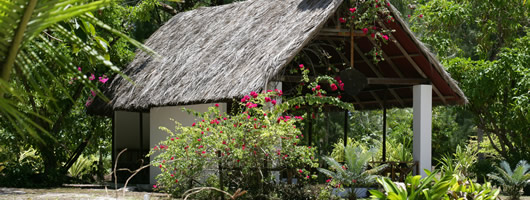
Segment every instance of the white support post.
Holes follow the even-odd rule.
[[[433,170],[431,165],[432,157],[432,147],[431,143],[432,135],[432,85],[414,85],[413,88],[413,160],[419,162],[419,174],[423,177],[427,176],[423,169]]]

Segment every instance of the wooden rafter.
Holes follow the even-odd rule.
[[[388,35],[390,38],[398,48],[405,57],[412,65],[416,70],[423,78],[427,78],[426,74],[424,73],[423,72],[419,66],[412,58],[408,53],[403,47],[398,40],[394,37],[392,33],[388,33],[390,34]],[[445,98],[434,84],[432,84],[433,89],[436,94],[437,94],[444,104],[447,104],[447,102],[446,98]],[[381,22],[379,22],[379,25],[384,28],[387,28],[385,24]]]
[[[365,61],[373,72],[380,78],[384,77],[377,69],[372,62],[369,61],[367,57],[366,57],[361,49],[356,45],[354,45],[356,51],[360,52],[359,54],[364,61],[365,59]],[[400,96],[392,89],[389,89],[391,93],[398,101],[403,106],[404,106],[404,102],[402,101]]]
[[[397,67],[389,56],[383,51],[382,50],[382,55],[385,60],[391,67],[396,74],[398,74],[399,77],[402,78],[404,77],[403,73]],[[368,36],[369,41],[375,46],[377,46],[377,45],[373,38],[369,37]]]

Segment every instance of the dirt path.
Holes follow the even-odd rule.
[[[4,199],[25,200],[29,199],[34,200],[104,200],[112,200],[116,199],[116,194],[114,190],[96,189],[65,188],[34,189],[18,188],[0,188],[0,199]],[[147,192],[136,192],[130,191],[125,193],[124,197],[122,191],[118,191],[118,199],[132,199],[130,200],[142,199],[157,200],[170,199],[167,194]]]

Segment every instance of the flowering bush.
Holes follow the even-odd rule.
[[[218,170],[220,166],[225,170],[237,169],[247,176],[258,172],[263,180],[270,178],[265,176],[267,168],[293,168],[297,169],[299,179],[308,180],[313,177],[306,168],[317,167],[318,163],[314,157],[314,149],[309,146],[297,146],[303,136],[296,125],[304,118],[300,116],[283,115],[278,111],[275,98],[282,95],[280,89],[259,94],[254,91],[240,100],[242,112],[232,115],[220,112],[217,104],[204,113],[200,113],[190,110],[186,110],[191,114],[195,115],[199,120],[190,127],[186,127],[176,122],[175,132],[164,127],[160,128],[170,134],[168,138],[155,147],[151,153],[160,152],[152,163],[161,169],[162,173],[157,176],[158,183],[157,188],[175,194],[181,194],[182,190],[197,186],[208,172]]]
[[[280,90],[269,90],[262,93],[252,92],[242,98],[239,102],[240,109],[233,114],[221,113],[218,103],[203,114],[189,109],[186,111],[199,119],[189,127],[183,126],[176,121],[175,132],[165,127],[160,128],[169,134],[168,140],[163,141],[152,150],[150,155],[157,154],[152,164],[160,168],[162,173],[157,176],[158,184],[154,186],[160,190],[178,195],[188,189],[198,186],[219,186],[219,168],[231,179],[241,182],[237,186],[227,188],[236,190],[238,186],[245,189],[252,188],[251,193],[261,185],[273,182],[273,178],[268,172],[270,168],[286,170],[294,173],[299,182],[307,182],[317,177],[309,169],[319,167],[315,155],[315,148],[299,145],[303,136],[299,128],[307,114],[295,115],[291,113],[300,113],[300,106],[309,105],[335,105],[344,109],[353,110],[353,105],[340,101],[340,92],[345,88],[339,77],[321,76],[310,83],[308,76],[309,70],[300,64],[299,69],[303,76],[303,80],[306,84],[301,84],[298,89],[298,95],[287,100],[282,103],[277,103],[284,93]],[[327,92],[325,88],[339,95],[326,97]],[[309,92],[302,96],[303,85],[306,85]],[[206,183],[207,175],[215,176],[214,180]],[[228,186],[223,182],[223,187]]]
[[[381,21],[385,23],[390,23],[395,21],[390,11],[390,3],[383,0],[357,0],[351,2],[352,7],[347,10],[339,20],[342,23],[346,24],[348,27],[363,31],[364,34],[369,34],[370,36],[377,44],[369,53],[373,58],[374,63],[384,60],[382,53],[381,44],[386,44],[389,40],[389,34],[395,31],[385,27],[377,26],[377,22]]]

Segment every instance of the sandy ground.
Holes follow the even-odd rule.
[[[125,197],[122,190],[117,193],[110,189],[88,189],[65,187],[60,188],[37,189],[15,188],[0,188],[0,199],[13,200],[113,200],[117,199],[124,200],[169,200],[171,199],[167,194],[150,192],[141,192],[129,191],[125,192]],[[530,196],[524,196],[519,200],[530,200]],[[509,199],[505,196],[500,197],[504,200]]]
[[[160,193],[144,192],[139,192],[127,191],[124,196],[122,190],[117,193],[113,190],[109,189],[108,190],[102,189],[91,189],[69,188],[59,188],[37,189],[15,188],[0,188],[0,199],[19,200],[26,200],[30,199],[33,200],[111,200],[120,199],[127,200],[129,199],[134,200],[138,199],[143,200],[154,200],[171,199],[165,194]],[[118,198],[115,196],[118,195]]]

